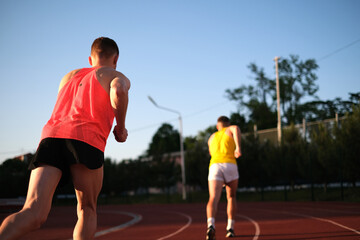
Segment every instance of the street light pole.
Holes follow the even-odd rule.
[[[160,106],[149,96],[148,95],[149,100],[158,108],[175,113],[179,115],[179,125],[180,147],[181,168],[182,176],[182,194],[183,200],[185,200],[187,199],[186,192],[186,188],[185,183],[186,185],[185,176],[185,165],[184,156],[183,137],[183,133],[182,118],[180,112],[177,111],[172,109],[167,108]]]
[[[280,146],[281,144],[282,135],[281,130],[281,118],[280,101],[279,79],[278,68],[278,60],[281,58],[276,56],[274,59],[275,63],[276,75],[276,84],[277,102],[277,121],[278,121],[277,125],[278,137],[278,142]]]

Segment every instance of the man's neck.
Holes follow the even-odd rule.
[[[92,66],[95,67],[109,67],[115,69],[116,69],[116,66],[112,65],[114,64],[103,63],[99,63],[95,65]]]

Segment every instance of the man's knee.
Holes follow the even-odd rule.
[[[98,195],[92,192],[88,193],[89,192],[83,192],[81,193],[77,192],[77,198],[78,202],[77,206],[79,210],[84,209],[86,209],[86,211],[94,210],[96,211]]]
[[[236,192],[232,192],[232,191],[227,194],[227,199],[236,199]]]
[[[209,196],[209,200],[207,201],[212,202],[216,201],[216,196]]]
[[[226,195],[227,199],[227,201],[236,201],[236,191],[228,191]]]
[[[236,193],[232,194],[231,193],[227,195],[227,201],[230,202],[236,201]]]
[[[30,216],[30,218],[29,219],[33,229],[37,229],[41,227],[46,221],[48,217],[49,211],[49,210],[38,207],[30,206],[31,207],[26,207],[21,210],[23,212],[27,212],[28,216]]]
[[[86,196],[82,195],[82,196],[78,198],[77,210],[80,211],[85,212],[91,214],[95,213],[96,215],[97,202],[97,198],[94,196]]]
[[[78,217],[79,218],[89,219],[96,218],[97,216],[96,207],[90,206],[81,206],[83,207],[79,207],[77,211]]]

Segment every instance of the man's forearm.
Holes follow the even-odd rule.
[[[240,150],[241,148],[241,133],[239,128],[237,127],[236,126],[234,133],[234,139],[236,147]]]
[[[123,103],[118,104],[116,108],[115,107],[114,112],[117,124],[120,128],[125,128],[125,122],[127,110],[128,101],[128,97],[126,95],[126,99],[124,96],[121,101]]]
[[[111,103],[117,123],[117,125],[121,128],[125,128],[125,120],[127,111],[128,101],[128,89],[119,82],[118,83],[114,83],[111,87],[110,91]]]

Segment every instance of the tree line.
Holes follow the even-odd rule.
[[[253,133],[255,123],[258,129],[274,128],[277,124],[276,107],[276,90],[275,79],[267,76],[264,69],[252,63],[248,66],[255,83],[251,85],[242,85],[238,88],[226,90],[226,96],[231,100],[237,103],[237,111],[230,114],[230,120],[232,124],[238,125],[244,134],[242,138],[242,156],[237,160],[240,177],[239,187],[251,187],[262,188],[267,186],[284,185],[294,186],[305,183],[312,184],[319,183],[323,184],[325,192],[328,184],[332,182],[350,182],[354,187],[360,179],[360,121],[360,92],[349,94],[349,99],[345,100],[338,98],[331,100],[320,100],[316,94],[318,90],[316,71],[319,67],[314,59],[302,60],[297,56],[291,54],[289,58],[283,58],[279,63],[280,94],[283,117],[282,123],[291,127],[283,130],[283,136],[281,144],[268,141],[260,141],[258,136]],[[160,189],[169,194],[174,191],[175,184],[181,180],[180,167],[171,158],[170,153],[180,151],[179,133],[172,125],[164,123],[155,133],[145,153],[135,159],[127,159],[117,162],[109,158],[105,159],[104,168],[104,180],[102,193],[109,195],[121,195],[130,192],[148,194],[148,189],[152,187]],[[195,136],[189,136],[184,139],[186,182],[189,190],[207,189],[207,181],[208,167],[210,158],[207,145],[207,140],[216,129],[214,125],[200,132]],[[29,172],[25,162],[9,159],[0,165],[0,197],[10,197],[25,196],[28,182]],[[321,120],[334,117],[335,113],[346,117],[342,121],[330,124],[320,124],[309,132],[305,138],[295,126],[304,119],[308,121]],[[67,187],[63,192],[72,192],[71,187]]]

